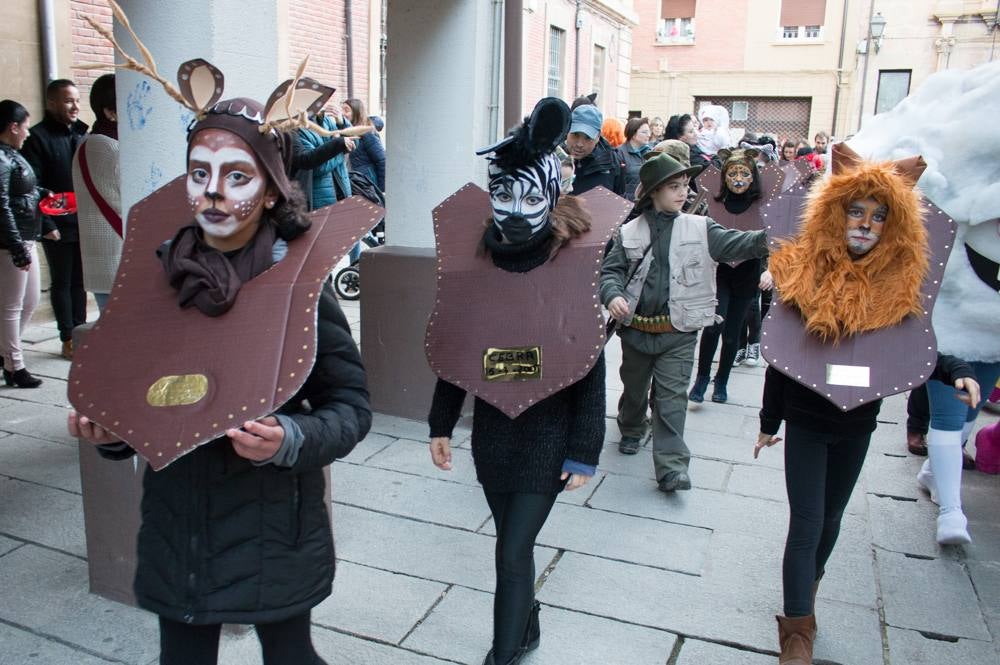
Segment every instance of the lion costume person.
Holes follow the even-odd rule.
[[[931,257],[939,258],[953,238],[954,227],[912,190],[925,165],[920,157],[884,163],[865,163],[843,143],[833,146],[833,174],[811,191],[798,234],[771,253],[771,268],[778,297],[764,327],[764,355],[768,362],[760,417],[761,429],[753,455],[781,440],[776,435],[782,420],[786,421],[785,476],[791,514],[782,565],[784,616],[778,616],[780,664],[811,664],[816,628],[814,597],[839,534],[841,519],[862,468],[883,396],[903,391],[911,382],[902,379],[932,376],[975,392],[972,369],[964,362],[948,356],[936,356],[928,318],[944,267],[939,259],[931,269]],[[909,377],[895,366],[908,364],[916,375]],[[892,357],[892,346],[904,355]]]

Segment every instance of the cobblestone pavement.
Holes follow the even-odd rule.
[[[787,517],[780,446],[752,460],[763,369],[739,368],[730,382],[731,404],[706,406],[688,416],[687,437],[693,452],[693,490],[668,497],[655,489],[649,450],[628,458],[617,453],[614,408],[621,386],[614,371],[609,377],[607,446],[597,479],[581,490],[561,496],[539,540],[536,557],[543,639],[524,665],[607,664],[636,665],[762,665],[776,663],[776,613],[781,607],[780,560]],[[439,472],[429,463],[425,424],[378,415],[371,434],[333,470],[334,527],[340,560],[333,596],[313,611],[315,643],[329,664],[480,664],[490,642],[493,537],[489,512],[472,470],[467,430],[458,434],[452,473]],[[934,541],[935,508],[913,483],[921,459],[906,455],[904,440],[905,401],[896,396],[885,403],[863,475],[845,517],[841,538],[819,592],[817,663],[849,665],[934,665],[1000,662],[1000,477],[966,471],[964,497],[974,543],[966,548],[940,548]],[[64,433],[66,362],[58,358],[59,344],[54,324],[42,321],[27,332],[27,364],[46,381],[38,390],[0,390],[0,664],[154,664],[157,659],[157,625],[150,614],[89,594],[77,444]],[[237,627],[226,630],[220,663],[247,665],[261,662],[253,630]],[[617,366],[621,351],[609,345],[609,369]],[[358,308],[346,303],[349,320],[357,328]]]

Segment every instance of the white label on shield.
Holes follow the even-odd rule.
[[[826,383],[832,385],[858,387],[870,387],[870,367],[866,366],[858,366],[827,364]]]

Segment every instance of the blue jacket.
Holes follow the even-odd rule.
[[[376,132],[371,132],[361,137],[354,151],[350,153],[349,158],[352,170],[360,172],[377,184],[380,190],[385,191],[385,152],[379,136]]]
[[[334,204],[337,200],[337,188],[346,196],[351,196],[351,190],[347,163],[344,152],[331,159],[312,170],[312,181],[311,210]],[[332,138],[324,137],[311,130],[299,130],[297,138],[301,147],[306,150],[316,148]],[[350,125],[345,119],[343,125],[337,126],[330,116],[325,115],[314,119],[316,123],[328,130],[342,129]],[[336,189],[333,182],[336,181]]]

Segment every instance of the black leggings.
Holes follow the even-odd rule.
[[[722,347],[716,377],[716,385],[726,386],[738,348],[741,330],[744,326],[746,316],[754,297],[753,295],[737,295],[726,281],[720,279],[717,283],[718,306],[715,312],[724,318],[723,322],[704,329],[701,337],[698,360],[698,377],[710,377],[712,361],[721,335]]]
[[[783,565],[784,613],[791,618],[813,615],[812,590],[815,581],[821,578],[839,534],[842,516],[861,472],[871,437],[871,433],[849,437],[812,431],[787,422],[785,449],[785,478],[790,510],[789,530],[785,546]]]
[[[533,552],[536,537],[544,524],[555,502],[557,494],[498,493],[484,492],[495,522],[497,536],[495,560],[496,568],[496,588],[494,600],[493,646],[495,661],[499,664],[507,663],[517,652],[522,644],[534,599],[535,570]]]
[[[160,628],[160,665],[216,665],[217,661],[221,624],[193,625],[173,621],[160,616],[159,620]],[[326,665],[325,661],[317,655],[311,642],[310,627],[310,611],[277,623],[256,624],[255,628],[262,647],[264,665]]]
[[[751,344],[758,344],[760,341],[760,334],[763,320],[766,316],[770,307],[772,292],[771,290],[764,290],[759,292],[754,297],[746,317],[746,324],[741,330],[740,342],[737,348],[744,348]]]
[[[50,300],[57,322],[60,338],[63,342],[71,340],[73,328],[86,322],[86,293],[84,289],[80,244],[76,242],[64,242],[44,240],[42,244],[49,268],[51,281],[50,288]]]

